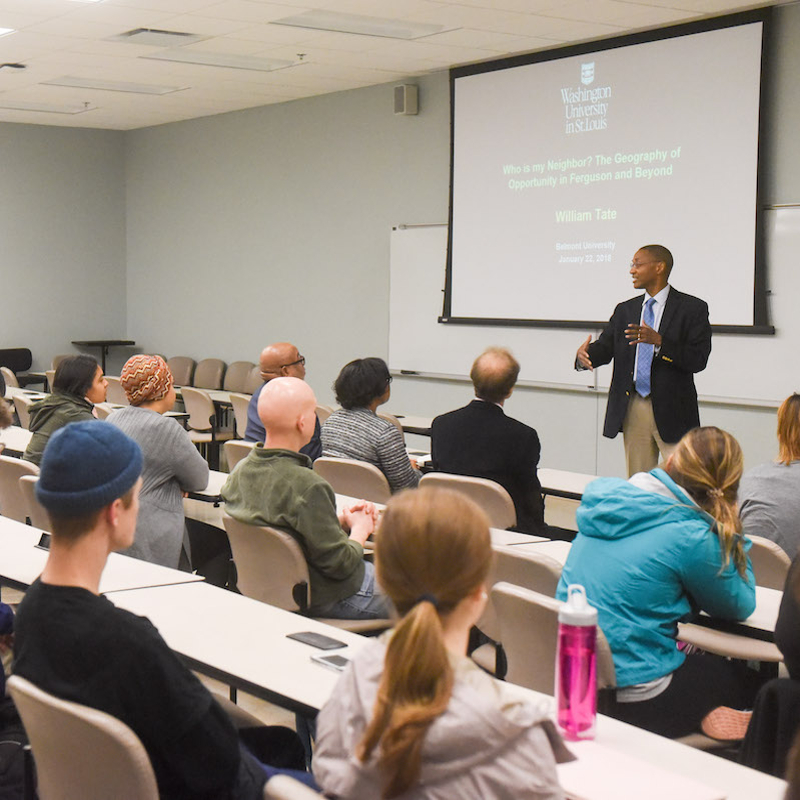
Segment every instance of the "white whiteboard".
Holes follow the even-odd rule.
[[[611,367],[603,367],[594,373],[574,371],[575,350],[589,332],[575,329],[511,328],[439,324],[437,320],[442,311],[447,241],[447,225],[396,227],[391,232],[390,271],[389,368],[434,375],[467,377],[474,358],[489,345],[507,346],[521,362],[520,381],[578,387],[592,386],[607,387],[611,376]],[[775,336],[714,335],[709,366],[696,380],[700,396],[736,400],[779,401],[800,388],[797,351],[800,346],[800,206],[769,209],[764,216],[766,243],[767,282],[770,289],[770,318],[777,331]],[[492,291],[491,276],[487,276],[486,291]],[[676,288],[683,288],[676,278]]]

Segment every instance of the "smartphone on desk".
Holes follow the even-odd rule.
[[[337,654],[324,655],[320,654],[315,654],[311,656],[311,660],[328,668],[338,672],[342,672],[349,662],[349,659],[341,655]]]
[[[343,648],[347,646],[346,643],[316,632],[307,631],[288,634],[287,638],[293,639],[316,648],[324,650],[330,650]]]

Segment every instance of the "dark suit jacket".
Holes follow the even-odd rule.
[[[537,467],[540,456],[540,442],[535,430],[521,422],[506,416],[502,408],[495,404],[475,399],[468,406],[434,418],[431,428],[432,466],[440,471],[489,479],[501,484],[509,493],[515,504],[518,529],[535,533],[544,528],[541,488],[537,475]]]
[[[707,304],[698,298],[680,292],[671,286],[659,328],[663,342],[658,354],[654,355],[651,374],[651,395],[655,421],[661,438],[668,443],[677,442],[689,430],[700,425],[694,375],[705,368],[711,349],[711,333]],[[631,324],[640,324],[643,299],[641,294],[618,305],[603,332],[587,349],[590,359],[595,367],[614,361],[603,436],[614,438],[621,430],[631,394],[634,390],[634,371],[636,347],[629,344],[623,331]]]

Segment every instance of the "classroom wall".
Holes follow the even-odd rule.
[[[421,114],[407,117],[392,115],[392,84],[324,96],[129,133],[126,138],[127,232],[129,334],[146,348],[166,353],[257,361],[262,346],[283,338],[295,342],[307,357],[308,378],[323,400],[331,400],[330,386],[342,364],[366,354],[386,356],[388,345],[389,230],[394,223],[446,219],[449,175],[449,90],[445,73],[419,80]]]
[[[124,142],[120,132],[0,123],[0,247],[3,347],[28,347],[34,355],[34,369],[49,369],[53,354],[77,352],[69,342],[74,339],[123,338],[126,332]]]

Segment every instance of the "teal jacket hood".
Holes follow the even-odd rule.
[[[641,488],[621,478],[600,478],[590,483],[585,492],[576,516],[578,528],[582,535],[594,538],[612,540],[634,536],[653,527],[655,521],[659,524],[703,520],[711,529],[715,529],[715,520],[693,502],[686,491],[681,487],[662,469],[654,469],[649,473],[661,482],[672,494],[672,499]]]

